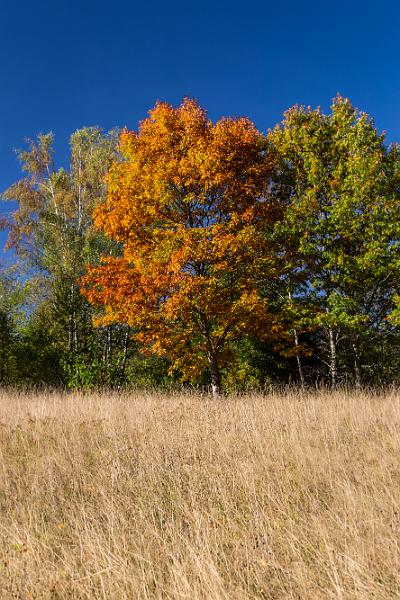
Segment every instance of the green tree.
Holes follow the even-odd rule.
[[[286,214],[276,233],[282,244],[281,252],[290,268],[291,299],[296,303],[312,300],[315,310],[312,321],[320,332],[321,352],[328,367],[332,386],[336,385],[338,378],[338,349],[343,345],[351,349],[354,382],[359,386],[362,379],[362,363],[377,338],[388,333],[387,317],[393,307],[393,296],[399,284],[398,254],[400,237],[399,188],[399,147],[386,145],[384,134],[379,134],[371,118],[354,108],[348,100],[338,96],[333,103],[330,114],[326,115],[319,110],[295,106],[286,113],[284,121],[269,133],[268,140],[280,163],[275,192],[281,194],[286,205]]]
[[[14,319],[14,303],[12,298],[13,294],[10,288],[10,282],[8,277],[2,272],[0,276],[0,385],[9,384],[12,379],[14,367],[15,326]]]
[[[48,318],[55,321],[65,357],[66,375],[76,381],[81,361],[87,364],[99,362],[98,355],[103,357],[102,369],[106,369],[110,360],[110,342],[111,332],[95,331],[92,325],[93,310],[80,293],[78,279],[83,273],[86,262],[96,262],[100,253],[112,253],[116,248],[92,227],[92,215],[94,207],[104,201],[106,192],[105,176],[111,162],[116,156],[117,132],[105,134],[98,128],[84,128],[74,133],[70,139],[70,158],[69,169],[56,168],[53,159],[53,134],[39,135],[36,141],[30,141],[28,150],[17,152],[25,175],[5,192],[4,199],[17,201],[18,207],[9,223],[8,247],[13,248],[20,259],[37,274],[42,274],[41,300],[46,301],[51,309]]]
[[[19,283],[17,273],[15,266],[10,266],[6,267],[2,266],[0,269],[0,385],[13,385],[19,378],[19,367],[17,355],[17,351],[20,338],[20,329],[26,318],[26,313],[29,302],[30,289],[27,283]]]

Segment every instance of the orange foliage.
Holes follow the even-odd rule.
[[[263,231],[277,216],[268,190],[272,166],[264,145],[264,138],[248,118],[224,118],[213,124],[195,100],[185,99],[179,108],[159,102],[140,125],[138,132],[123,131],[119,148],[124,160],[114,162],[108,176],[108,200],[95,211],[95,225],[122,245],[121,258],[104,258],[100,266],[91,266],[83,280],[83,290],[90,302],[106,308],[98,323],[128,322],[136,333],[136,338],[151,351],[171,357],[173,368],[180,370],[186,378],[199,373],[208,363],[213,371],[224,363],[232,342],[241,335],[255,331],[275,335],[279,328],[268,313],[268,307],[258,291],[260,278],[274,277],[272,254]]]

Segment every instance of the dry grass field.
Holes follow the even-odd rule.
[[[378,395],[341,393],[300,395],[293,393],[219,399],[182,395],[20,395],[1,393],[0,399],[0,600],[15,599],[208,599],[212,600],[369,598],[378,599],[400,598],[400,395],[395,392]]]

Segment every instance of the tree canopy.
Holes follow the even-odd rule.
[[[122,257],[102,257],[100,266],[90,268],[84,279],[85,293],[89,300],[105,307],[105,314],[98,319],[99,323],[127,322],[146,349],[161,355],[167,354],[172,360],[171,368],[180,370],[185,378],[198,374],[209,364],[213,388],[216,394],[220,386],[219,370],[226,362],[234,342],[241,336],[260,331],[275,336],[279,328],[258,288],[260,275],[275,277],[273,253],[258,223],[273,225],[279,212],[269,191],[273,165],[262,136],[247,118],[223,119],[213,124],[195,101],[186,98],[178,109],[162,102],[157,104],[137,132],[123,131],[119,150],[124,160],[114,162],[108,174],[108,198],[95,211],[95,225],[122,246]]]
[[[185,98],[178,107],[159,101],[135,131],[126,130],[105,133],[95,126],[79,130],[71,136],[69,167],[55,168],[53,134],[41,134],[18,154],[24,175],[2,195],[18,204],[12,218],[1,222],[9,231],[8,243],[17,262],[12,276],[3,268],[0,313],[3,365],[0,378],[8,384],[47,384],[73,387],[141,385],[175,386],[182,382],[211,386],[214,393],[276,383],[325,384],[383,384],[399,382],[400,266],[400,156],[398,144],[387,145],[384,134],[378,132],[372,118],[354,107],[348,99],[337,96],[329,112],[296,105],[285,113],[283,121],[264,135],[247,117],[222,118],[213,123],[195,99]]]

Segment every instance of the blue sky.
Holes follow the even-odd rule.
[[[328,108],[331,99],[338,91],[374,117],[379,128],[387,130],[390,141],[400,139],[400,96],[399,43],[400,7],[397,2],[302,2],[290,0],[283,2],[258,1],[232,2],[154,0],[150,3],[123,0],[17,1],[3,0],[0,4],[0,47],[2,88],[0,98],[0,188],[1,192],[19,176],[19,166],[12,149],[23,147],[25,138],[50,130],[55,132],[58,163],[66,163],[68,135],[81,126],[98,125],[108,129],[118,125],[134,128],[158,99],[178,103],[184,95],[195,96],[214,120],[223,115],[248,115],[264,132],[281,119],[283,111],[296,103]],[[9,205],[3,205],[0,211],[9,210]]]

